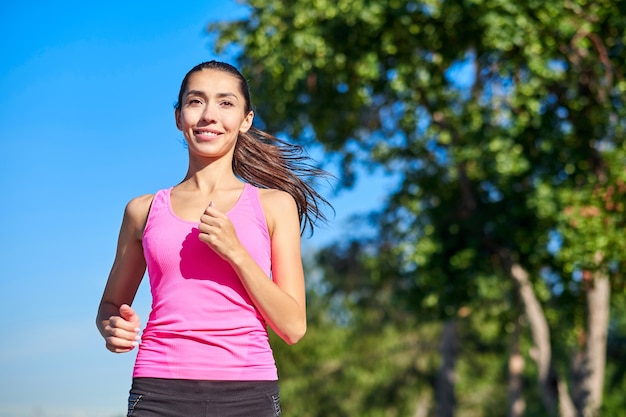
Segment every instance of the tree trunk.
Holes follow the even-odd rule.
[[[510,417],[523,417],[526,404],[522,395],[523,381],[524,358],[521,354],[519,345],[521,329],[520,318],[515,321],[515,326],[511,343],[511,349],[509,358],[508,371],[509,371],[508,378],[509,383],[508,396],[509,402],[507,416]]]
[[[516,283],[529,324],[534,345],[532,355],[538,367],[538,381],[542,400],[544,405],[552,415],[555,415],[558,405],[558,395],[554,388],[554,381],[551,380],[551,344],[549,328],[542,308],[529,282],[527,273],[519,264],[515,263],[510,265],[510,273]]]
[[[562,417],[570,417],[579,416],[573,402],[566,383],[563,379],[557,380],[557,384],[559,403],[559,415]]]
[[[585,362],[587,368],[584,386],[588,397],[582,412],[585,417],[598,416],[601,407],[604,381],[604,375],[606,359],[607,337],[609,318],[610,294],[610,286],[609,277],[597,271],[587,290],[588,326],[585,354]]]
[[[510,254],[504,250],[500,252],[500,258],[508,273],[516,283],[519,294],[530,328],[534,346],[531,354],[537,365],[538,371],[538,382],[542,401],[549,414],[554,416],[558,414],[562,417],[576,417],[575,409],[565,385],[559,382],[552,366],[551,341],[549,326],[541,305],[535,294],[528,277],[527,271],[511,259]]]
[[[446,322],[443,329],[440,345],[440,354],[442,362],[437,377],[435,390],[436,406],[436,417],[453,417],[456,403],[455,396],[455,366],[458,353],[458,344],[457,321],[453,319]]]

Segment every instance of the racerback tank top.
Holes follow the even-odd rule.
[[[202,380],[277,380],[277,373],[265,323],[231,266],[198,238],[198,223],[180,219],[171,209],[170,188],[156,192],[150,209],[143,237],[143,244],[152,297],[152,309],[142,336],[133,373],[133,377],[145,377]],[[270,280],[271,256],[270,237],[259,197],[259,190],[246,183],[237,204],[227,213],[235,228],[239,239]]]

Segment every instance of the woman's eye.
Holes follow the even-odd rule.
[[[201,104],[202,103],[201,100],[197,99],[190,99],[189,98],[188,103],[192,105],[198,104]]]
[[[233,103],[229,101],[224,101],[220,104],[222,104],[222,106],[228,107],[232,107],[233,105]]]

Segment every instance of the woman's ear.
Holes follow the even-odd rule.
[[[241,132],[239,133],[244,133],[248,131],[252,125],[253,124],[254,112],[250,111],[246,116],[242,122],[239,131]]]
[[[174,112],[175,118],[176,127],[180,130],[182,131],[181,125],[182,126],[180,119],[181,114],[180,109],[176,108]]]

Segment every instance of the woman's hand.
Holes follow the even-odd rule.
[[[106,343],[107,349],[115,353],[124,353],[133,350],[139,343],[140,321],[138,316],[129,305],[123,304],[119,309],[119,316],[113,315],[108,320],[108,324],[104,325],[103,333]]]
[[[241,244],[237,236],[236,231],[230,219],[223,213],[216,208],[213,202],[211,202],[200,219],[199,230],[199,239],[210,247],[224,259],[231,263],[238,250],[245,250]]]

